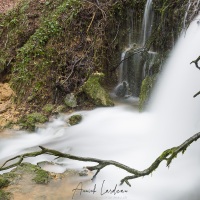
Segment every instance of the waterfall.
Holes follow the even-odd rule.
[[[147,0],[147,2],[145,8],[143,19],[142,32],[142,46],[144,46],[148,38],[150,37],[152,29],[153,19],[154,13],[153,15],[152,4],[152,0]]]
[[[33,133],[19,132],[1,137],[0,144],[0,162],[2,163],[9,158],[21,153],[38,150],[40,145],[66,153],[78,156],[91,157],[107,160],[115,160],[129,166],[139,170],[145,169],[166,149],[179,145],[189,137],[200,131],[200,95],[193,99],[193,95],[200,90],[200,71],[193,65],[189,64],[198,57],[200,53],[200,26],[198,22],[200,15],[190,25],[185,34],[182,34],[165,65],[154,90],[147,111],[142,113],[138,112],[137,108],[131,105],[137,105],[135,98],[131,104],[127,104],[127,99],[123,104],[117,101],[117,106],[106,108],[98,108],[91,111],[83,111],[77,112],[83,116],[83,120],[80,124],[73,126],[69,126],[65,123],[72,114],[64,114],[55,119]],[[74,197],[75,200],[100,200],[115,199],[138,200],[195,200],[200,199],[200,192],[199,188],[200,178],[199,167],[200,169],[200,148],[199,141],[190,145],[190,146],[183,155],[179,155],[172,163],[169,169],[166,167],[166,163],[161,164],[157,170],[153,172],[152,176],[146,176],[143,178],[131,180],[132,188],[125,185],[118,186],[120,190],[127,190],[128,192],[124,194],[101,194],[102,182],[106,181],[106,189],[114,189],[121,179],[130,174],[109,165],[99,173],[95,180],[91,181],[91,175],[85,178],[86,185],[84,185],[84,189],[89,190],[94,188],[95,183],[97,193],[83,193]],[[41,161],[47,160],[55,164],[53,168],[49,167],[48,170],[61,173],[68,169],[82,169],[83,166],[95,165],[95,163],[87,163],[79,162],[68,159],[56,159],[49,155],[45,155],[24,160],[35,164]],[[56,195],[62,199],[70,200],[72,196],[72,192],[61,197],[58,195],[65,195],[65,191],[55,190]],[[41,187],[39,199],[51,199],[55,197],[46,198],[48,185],[44,187]],[[83,179],[76,178],[72,181],[77,186],[79,182],[83,182]],[[27,199],[26,192],[31,190],[23,187],[24,200]],[[122,54],[122,60],[130,50]],[[54,185],[55,189],[60,184],[60,180],[57,180],[58,185]],[[68,188],[67,184],[62,188]],[[70,199],[65,197],[70,195]],[[36,195],[32,198],[36,199]]]
[[[129,90],[132,96],[138,97],[140,93],[140,89],[142,82],[146,75],[146,71],[148,72],[154,60],[156,53],[156,52],[149,51],[148,54],[150,55],[142,55],[142,53],[138,53],[134,54],[135,51],[137,47],[143,47],[150,36],[151,34],[153,19],[152,0],[147,0],[147,2],[145,6],[145,9],[143,19],[142,29],[140,30],[141,34],[139,41],[134,43],[133,36],[133,11],[131,10],[128,14],[129,18],[128,22],[130,29],[129,28],[128,40],[128,44],[126,49],[122,52],[121,57],[121,62],[119,72],[119,86],[123,81],[127,82],[129,86]]]
[[[175,48],[171,53],[171,58],[167,61],[162,74],[161,74],[159,83],[156,85],[155,90],[152,96],[150,106],[150,110],[160,114],[161,115],[166,115],[172,120],[172,124],[183,123],[195,125],[193,123],[198,124],[200,118],[198,118],[200,112],[199,99],[197,98],[193,98],[193,95],[200,90],[200,73],[193,63],[192,66],[190,63],[198,57],[200,52],[200,26],[198,25],[198,21],[200,17],[197,17],[191,24],[185,35],[183,34],[179,40]],[[174,113],[172,116],[172,110]],[[179,114],[182,113],[182,115]]]

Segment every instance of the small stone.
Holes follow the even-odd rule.
[[[79,176],[88,176],[89,172],[87,169],[82,170],[84,171],[79,172]]]
[[[64,102],[65,102],[65,105],[71,108],[75,108],[77,105],[77,101],[75,96],[72,92],[71,94],[66,95]]]

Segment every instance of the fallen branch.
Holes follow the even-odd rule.
[[[193,96],[194,98],[200,94],[200,91],[198,92]]]
[[[200,61],[200,56],[195,60],[190,63],[190,64],[194,63],[196,67],[200,70],[200,67],[198,65],[199,59]]]
[[[132,174],[132,176],[128,176],[124,178],[121,180],[121,184],[125,183],[130,186],[129,180],[134,179],[145,176],[151,174],[154,170],[158,168],[158,167],[162,161],[167,161],[167,166],[169,166],[174,158],[178,157],[177,156],[180,152],[184,153],[189,145],[200,138],[200,132],[187,139],[184,143],[183,143],[179,146],[171,148],[166,150],[159,156],[156,159],[148,168],[142,171],[132,168],[118,162],[110,160],[103,160],[94,158],[84,157],[75,156],[70,154],[63,153],[55,150],[44,148],[46,147],[39,146],[41,150],[36,152],[26,153],[21,155],[15,156],[15,157],[8,160],[1,166],[0,171],[6,170],[17,166],[21,164],[25,158],[30,157],[35,157],[44,154],[52,155],[56,157],[56,159],[61,157],[64,158],[68,158],[68,159],[81,161],[88,162],[93,162],[98,163],[98,164],[94,166],[90,166],[86,167],[88,170],[93,171],[97,171],[93,177],[93,180],[101,170],[105,167],[109,165],[112,165],[116,167],[124,170]],[[13,164],[6,166],[6,164],[16,159],[18,159],[18,161]]]
[[[200,56],[195,60],[190,63],[190,64],[194,63],[197,69],[198,68],[200,71],[200,67],[198,65],[199,59],[200,61]],[[193,96],[194,98],[197,97],[200,93],[200,91],[198,92]]]

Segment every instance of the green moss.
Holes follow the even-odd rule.
[[[59,113],[66,111],[66,106],[64,105],[60,105],[52,112]]]
[[[43,108],[42,110],[46,113],[49,114],[51,114],[54,108],[54,105],[50,104],[46,104]]]
[[[80,123],[82,119],[82,115],[74,115],[69,118],[68,123],[72,126]]]
[[[82,91],[90,98],[95,105],[100,106],[113,106],[114,104],[110,98],[109,95],[100,84],[100,80],[104,77],[104,74],[102,73],[93,73],[85,83],[82,87]]]
[[[19,122],[22,127],[28,130],[33,131],[35,130],[35,127],[37,123],[44,123],[48,121],[48,118],[42,114],[40,113],[31,113],[33,114],[29,114],[21,118]]]
[[[151,90],[155,82],[157,75],[152,75],[154,76],[148,76],[142,81],[141,92],[140,90],[139,101],[139,108],[141,111],[144,107],[146,102],[148,101]]]
[[[68,13],[72,14],[67,18],[66,24],[70,22],[77,13],[80,6],[80,0],[65,0],[63,1],[59,1],[59,3],[55,9],[47,14],[40,18],[40,27],[33,33],[25,44],[18,50],[16,58],[17,58],[13,69],[13,73],[19,76],[13,76],[12,79],[13,86],[16,90],[20,90],[20,96],[22,96],[26,93],[25,89],[23,92],[20,88],[23,86],[33,84],[36,80],[40,80],[40,77],[46,75],[46,71],[51,67],[52,63],[51,61],[54,53],[56,53],[54,49],[51,45],[48,45],[48,41],[56,39],[62,31],[62,26],[59,20],[62,13],[70,10],[73,11]],[[50,1],[49,4],[54,4],[53,1]],[[34,76],[33,74],[38,74],[38,77]],[[41,82],[45,83],[45,79]]]
[[[12,169],[12,173],[17,174],[15,175],[21,174],[28,173],[33,175],[35,177],[32,180],[37,183],[40,184],[47,184],[49,182],[50,178],[50,173],[40,168],[39,166],[28,163],[22,163],[13,170]]]
[[[0,200],[10,200],[11,198],[11,193],[3,191],[4,190],[0,190]]]
[[[33,181],[37,183],[38,184],[48,184],[50,178],[49,174],[50,173],[41,169],[40,169],[36,171],[36,174],[34,178],[33,177]]]
[[[5,178],[1,175],[0,178],[0,189],[8,186],[10,182],[9,180]]]

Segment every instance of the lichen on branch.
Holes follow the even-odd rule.
[[[44,154],[52,155],[58,158],[62,157],[63,158],[67,158],[73,160],[88,162],[93,162],[98,163],[97,165],[93,166],[87,166],[86,168],[91,171],[96,171],[96,172],[93,177],[93,180],[101,170],[105,167],[109,165],[112,165],[116,167],[126,171],[131,174],[131,176],[127,176],[121,180],[121,184],[125,183],[130,186],[129,180],[134,179],[141,177],[143,177],[150,174],[159,167],[160,163],[164,161],[167,161],[167,166],[169,166],[174,158],[176,158],[179,153],[184,153],[189,146],[191,144],[195,141],[197,141],[200,137],[200,132],[189,138],[179,146],[168,149],[161,153],[149,167],[141,171],[127,166],[121,163],[115,161],[109,160],[103,160],[95,158],[85,157],[74,156],[74,155],[63,153],[59,151],[45,148],[46,147],[39,146],[41,150],[39,151],[18,155],[8,160],[0,167],[0,171],[6,170],[17,166],[21,164],[25,158],[31,157],[35,157]],[[15,160],[17,159],[19,160],[14,163],[9,165],[6,165],[11,161]]]

